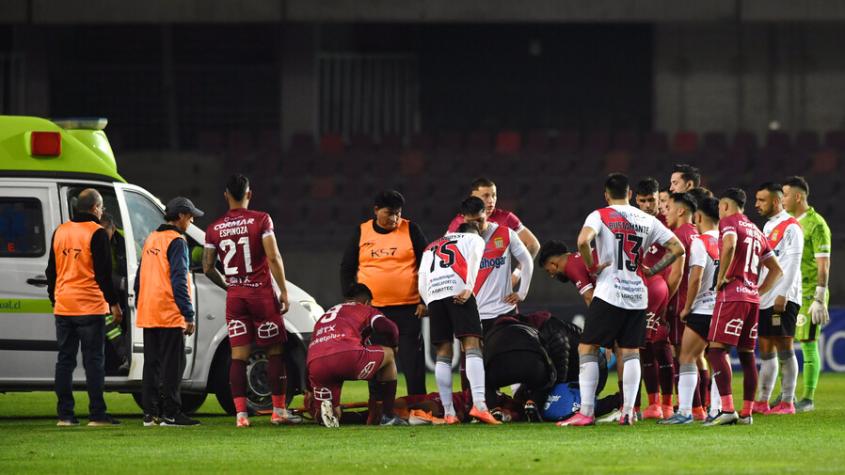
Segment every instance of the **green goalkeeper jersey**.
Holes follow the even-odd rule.
[[[824,218],[811,207],[805,213],[797,218],[803,230],[805,241],[801,263],[802,283],[802,291],[804,300],[812,300],[818,282],[817,277],[818,267],[816,257],[829,257],[831,252],[831,231]]]

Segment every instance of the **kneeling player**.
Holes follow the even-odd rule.
[[[478,234],[480,229],[473,223],[463,223],[456,233],[450,233],[428,245],[421,261],[418,277],[419,293],[428,306],[431,328],[431,339],[436,346],[437,360],[435,368],[435,376],[443,405],[447,424],[457,424],[459,420],[452,405],[452,342],[454,337],[459,338],[466,356],[466,371],[473,398],[473,408],[469,411],[469,416],[489,424],[501,424],[489,412],[485,399],[485,375],[480,342],[482,327],[473,291],[485,245],[484,241]]]
[[[368,287],[362,284],[353,284],[345,295],[346,302],[332,307],[320,319],[315,326],[312,340],[308,349],[307,367],[315,405],[312,409],[315,415],[319,414],[324,425],[328,427],[339,427],[339,406],[343,381],[352,380],[369,380],[376,377],[375,393],[370,395],[371,402],[381,402],[382,412],[381,425],[407,425],[406,421],[396,417],[393,412],[393,404],[395,399],[397,371],[395,361],[395,351],[398,339],[398,330],[395,324],[369,305],[373,295]],[[363,341],[372,330],[384,336],[390,346],[364,345]]]
[[[694,420],[704,420],[706,416],[702,406],[693,407],[697,384],[706,386],[710,381],[699,381],[699,371],[696,363],[704,354],[716,297],[715,286],[719,257],[718,237],[719,201],[714,198],[704,198],[698,205],[693,218],[699,234],[693,238],[690,248],[689,277],[685,302],[680,317],[685,325],[680,351],[679,361],[680,365],[678,390],[679,398],[678,412],[671,418],[658,422],[664,424],[687,424]]]

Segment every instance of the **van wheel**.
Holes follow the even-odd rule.
[[[182,403],[182,411],[186,414],[193,414],[200,408],[207,398],[207,393],[198,394],[192,393],[182,393],[181,397]],[[133,392],[132,396],[136,403],[142,411],[145,411],[143,404],[142,392]]]

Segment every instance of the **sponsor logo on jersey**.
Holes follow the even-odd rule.
[[[500,256],[501,257],[490,258],[482,257],[480,265],[480,269],[492,268],[497,269],[506,264],[506,257]]]

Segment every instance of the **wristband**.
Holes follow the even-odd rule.
[[[822,286],[817,286],[815,291],[814,300],[822,304],[824,304],[824,299],[826,291],[826,287]]]
[[[513,277],[514,277],[518,279],[521,277],[522,270],[518,267],[514,269],[512,273]]]

